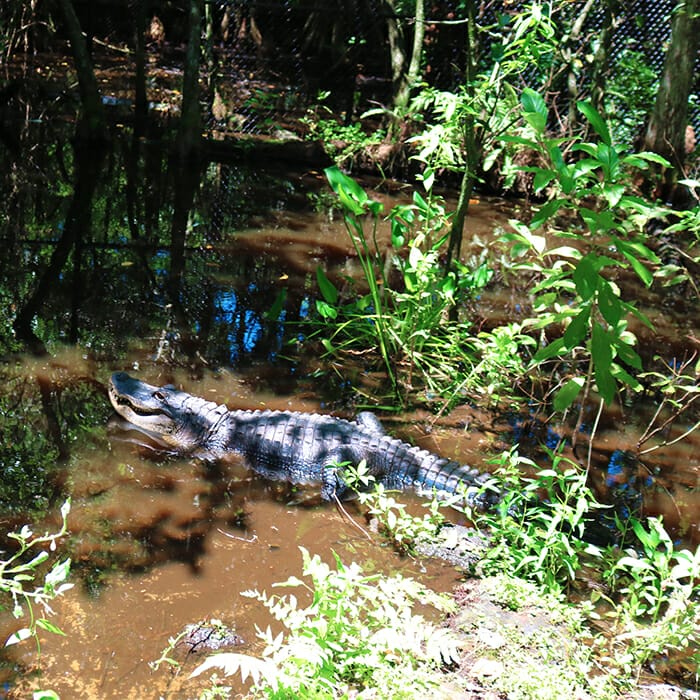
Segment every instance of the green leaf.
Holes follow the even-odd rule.
[[[610,404],[614,398],[615,390],[615,382],[610,370],[612,359],[612,351],[610,339],[610,335],[602,325],[595,321],[593,326],[591,346],[591,354],[594,365],[594,371],[597,387],[606,404]]]
[[[615,340],[614,344],[618,357],[624,361],[628,365],[638,370],[642,370],[642,360],[635,350],[628,344],[618,337]]]
[[[406,234],[408,227],[405,223],[397,218],[391,218],[391,236],[392,246],[395,248],[402,248],[406,242]]]
[[[328,304],[335,305],[338,299],[338,292],[333,283],[329,280],[321,266],[317,266],[316,273],[319,289],[324,299]]]
[[[535,192],[538,192],[549,184],[556,176],[556,172],[551,170],[542,169],[538,169],[533,181],[533,187]]]
[[[568,381],[556,394],[553,401],[553,407],[555,411],[562,412],[568,408],[576,399],[585,383],[585,377],[575,377]]]
[[[357,182],[345,174],[335,165],[325,169],[324,172],[331,187],[335,191],[344,207],[354,215],[357,216],[364,214],[367,209],[374,214],[378,214],[382,208],[381,203],[370,199],[366,193]]]
[[[58,627],[54,624],[48,620],[44,618],[40,618],[36,620],[36,626],[49,632],[62,636],[66,636],[64,632]]]
[[[535,150],[539,150],[539,144],[533,140],[518,136],[506,135],[500,137],[501,141],[508,143],[512,143],[524,146],[529,147]]]
[[[616,363],[614,361],[611,366],[611,373],[618,382],[625,385],[634,391],[639,391],[643,389],[643,387],[639,381],[628,373],[626,370]]]
[[[623,309],[620,298],[615,294],[613,289],[609,282],[601,278],[599,288],[598,301],[599,309],[604,318],[611,326],[616,327],[622,315]]]
[[[539,349],[532,360],[536,363],[538,363],[558,355],[565,349],[564,340],[563,338],[558,338],[551,343]]]
[[[322,300],[316,300],[316,307],[317,311],[322,318],[334,320],[338,315],[338,311],[335,306],[330,305]]]
[[[548,202],[538,209],[530,222],[530,226],[533,230],[537,228],[556,214],[564,203],[564,200],[559,199],[555,199]]]
[[[651,286],[653,279],[652,273],[633,255],[626,250],[622,250],[623,255],[629,262],[636,273],[647,287]]]
[[[563,336],[564,344],[567,349],[570,350],[577,345],[586,337],[588,329],[588,323],[590,315],[590,306],[586,305],[570,322]]]
[[[579,111],[583,114],[604,143],[610,147],[612,144],[611,134],[605,121],[601,115],[589,101],[579,101],[577,104]]]
[[[573,273],[573,279],[575,283],[577,292],[584,301],[591,299],[597,288],[600,279],[601,279],[593,263],[591,254],[584,256],[578,263]]]
[[[267,320],[275,321],[278,320],[286,302],[287,292],[286,287],[278,293],[273,303],[264,315]]]
[[[520,98],[521,104],[525,113],[525,118],[532,128],[540,134],[544,132],[546,126],[548,111],[543,98],[536,92],[529,88],[525,88],[522,93]]]
[[[656,264],[660,263],[659,257],[649,248],[638,240],[623,240],[618,238],[614,238],[616,246],[621,250],[627,250],[628,252],[635,253],[643,258],[648,260]]]
[[[625,187],[620,184],[609,184],[604,186],[603,191],[603,195],[607,200],[609,207],[614,208],[620,201],[625,191]]]
[[[643,166],[645,161],[655,163],[665,167],[670,167],[671,163],[663,157],[655,153],[644,151],[646,152],[637,153],[626,157],[622,160],[627,164],[637,164],[638,161],[642,161]]]
[[[598,158],[601,163],[606,180],[615,180],[619,175],[619,157],[617,152],[614,148],[603,143],[598,146]]]

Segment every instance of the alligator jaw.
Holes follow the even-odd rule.
[[[167,410],[164,400],[165,396],[163,390],[149,385],[134,379],[125,373],[117,372],[110,379],[108,393],[110,401],[115,411],[124,419],[142,432],[162,442],[169,444],[168,437],[175,429],[175,423]]]

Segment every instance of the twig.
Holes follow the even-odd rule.
[[[341,502],[336,494],[333,496],[336,506],[342,515],[348,519],[350,523],[356,527],[369,541],[373,541],[371,535],[350,515]]]
[[[257,541],[257,534],[255,534],[250,538],[245,538],[233,535],[227,532],[226,532],[219,528],[216,530],[228,538],[237,540],[246,543],[253,543]]]
[[[660,444],[646,449],[638,453],[640,456],[662,448],[668,446],[670,446],[680,441],[695,430],[700,427],[700,421],[697,421],[694,425],[679,436],[670,441],[665,441]]]

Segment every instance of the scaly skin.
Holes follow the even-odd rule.
[[[488,476],[473,469],[385,435],[374,414],[360,413],[354,422],[326,415],[281,411],[251,411],[233,410],[177,390],[173,386],[154,387],[122,373],[115,373],[110,380],[109,397],[116,411],[127,421],[177,452],[213,461],[222,460],[232,454],[241,455],[253,471],[267,478],[288,481],[295,484],[320,483],[322,497],[327,500],[343,496],[347,489],[337,465],[345,463],[357,465],[364,460],[370,474],[387,488],[402,490],[411,488],[423,493],[462,494],[466,505],[483,507],[488,497],[478,491]]]

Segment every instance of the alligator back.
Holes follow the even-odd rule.
[[[438,491],[444,494],[451,494],[470,489],[475,492],[479,489],[486,477],[474,469],[444,458],[381,433],[365,420],[361,423],[340,419],[325,415],[278,411],[232,411],[226,440],[229,450],[241,454],[253,470],[268,478],[283,479],[296,483],[319,482],[322,486],[322,496],[327,499],[342,496],[346,488],[339,465],[366,462],[369,473],[387,488],[394,489],[412,488],[422,492]]]

